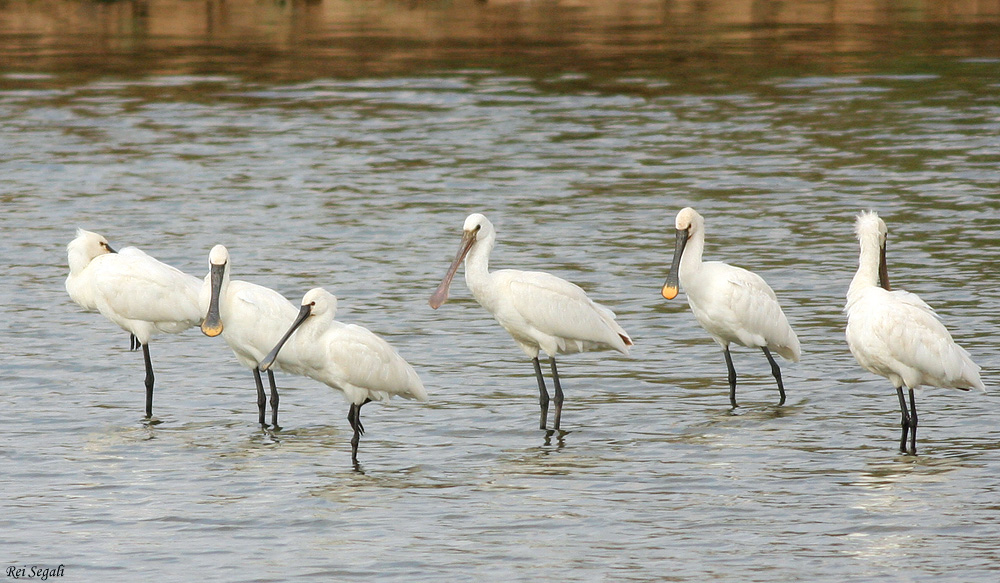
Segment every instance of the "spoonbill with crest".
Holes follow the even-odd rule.
[[[87,311],[96,311],[131,334],[131,350],[142,348],[145,363],[146,417],[151,418],[154,377],[148,345],[153,335],[163,332],[176,334],[198,324],[203,316],[198,300],[200,280],[159,261],[134,247],[125,247],[118,253],[113,250],[104,236],[78,228],[76,237],[67,246],[70,272],[65,284],[71,299]]]
[[[900,453],[916,455],[916,434],[918,421],[915,403],[915,391],[924,385],[964,390],[975,389],[986,391],[979,373],[980,368],[972,360],[968,352],[958,345],[930,307],[915,294],[900,290],[891,290],[887,275],[886,252],[887,226],[875,212],[861,212],[856,219],[856,234],[860,245],[859,267],[849,287],[845,309],[847,315],[846,338],[850,350],[860,365],[869,371],[887,378],[895,387],[901,411],[901,426]],[[904,385],[909,392],[909,408],[903,391]]]
[[[465,261],[465,278],[467,286],[478,303],[493,315],[498,322],[532,360],[540,394],[540,429],[546,429],[549,398],[543,378],[538,356],[542,350],[549,356],[555,393],[554,398],[555,409],[554,430],[560,429],[563,395],[556,366],[556,355],[603,349],[613,349],[627,355],[633,342],[627,333],[616,321],[612,311],[592,301],[580,287],[548,273],[506,269],[489,272],[489,258],[496,241],[496,232],[493,225],[484,215],[476,213],[467,217],[459,250],[440,285],[430,298],[430,306],[436,309],[447,301],[451,281],[460,265]]]
[[[314,288],[304,295],[298,315],[281,339],[260,363],[260,370],[269,370],[279,356],[283,371],[312,378],[342,392],[350,404],[348,419],[354,432],[351,442],[353,464],[358,467],[357,452],[360,436],[365,433],[360,417],[361,406],[371,401],[386,401],[394,395],[426,402],[427,393],[416,372],[387,341],[363,327],[334,320],[338,301],[335,296],[322,288]]]
[[[698,322],[722,348],[728,371],[731,406],[736,408],[736,374],[729,348],[731,343],[753,348],[760,348],[768,360],[780,394],[779,406],[783,405],[786,398],[779,366],[771,354],[772,350],[791,361],[796,362],[800,359],[800,345],[781,308],[773,291],[763,278],[750,271],[720,262],[702,262],[706,230],[703,217],[692,208],[687,207],[678,212],[675,220],[676,236],[674,257],[661,294],[668,300],[676,297],[679,283],[684,289],[690,306]]]
[[[283,334],[294,321],[298,310],[291,302],[274,290],[244,281],[230,279],[230,254],[224,245],[217,245],[211,249],[209,257],[210,270],[201,288],[201,304],[206,313],[201,329],[204,334],[211,337],[221,335],[232,350],[240,364],[252,371],[255,379],[260,425],[265,426],[266,399],[260,372],[259,364],[273,347],[279,342]],[[273,428],[278,429],[278,413],[279,397],[274,378],[273,368],[281,369],[282,358],[278,358],[274,366],[266,370],[269,383]]]

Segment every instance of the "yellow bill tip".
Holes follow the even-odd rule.
[[[206,336],[213,337],[217,336],[221,334],[223,330],[222,324],[217,324],[213,325],[209,324],[202,324],[201,330]]]
[[[678,288],[674,286],[664,286],[661,291],[663,297],[668,300],[672,300],[677,296],[678,292]]]

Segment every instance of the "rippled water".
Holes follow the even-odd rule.
[[[6,565],[66,565],[66,580],[341,580],[706,580],[739,581],[992,580],[1000,555],[1000,458],[997,416],[1000,243],[1000,59],[992,51],[885,58],[844,53],[764,71],[712,71],[706,60],[695,78],[637,64],[615,76],[606,66],[568,65],[556,45],[550,65],[520,66],[431,54],[415,73],[295,74],[294,79],[226,73],[231,64],[207,65],[211,72],[75,72],[44,65],[5,69],[0,77],[0,251],[8,264],[0,284],[0,342],[7,356],[0,370],[3,559]],[[340,297],[339,319],[366,326],[388,338],[420,373],[432,396],[428,405],[399,400],[365,407],[360,472],[351,468],[347,407],[338,393],[310,380],[279,375],[282,430],[263,432],[257,424],[253,381],[224,344],[194,331],[155,340],[151,347],[157,378],[153,426],[142,421],[142,360],[117,327],[76,307],[64,293],[65,246],[78,226],[105,233],[115,247],[134,245],[192,274],[206,274],[208,249],[218,242],[230,247],[234,276],[272,287],[297,302],[306,289],[322,285]],[[435,312],[426,303],[457,248],[463,218],[472,211],[487,213],[500,231],[492,266],[547,270],[577,283],[614,311],[636,342],[631,358],[605,352],[564,357],[560,369],[567,398],[560,435],[537,430],[537,394],[530,362],[457,280],[449,303]],[[843,342],[843,296],[857,261],[852,217],[866,207],[879,210],[889,225],[892,281],[926,299],[983,368],[987,395],[930,389],[920,395],[919,457],[897,455],[898,407],[890,384],[858,368]],[[782,363],[789,404],[780,408],[766,362],[756,350],[734,349],[742,407],[729,410],[723,355],[695,322],[682,296],[668,303],[658,295],[672,254],[674,214],[686,204],[699,208],[707,220],[707,256],[751,268],[771,282],[804,346],[802,363]]]

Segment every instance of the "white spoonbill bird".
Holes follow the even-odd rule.
[[[768,360],[780,394],[779,406],[785,403],[785,393],[779,367],[771,354],[772,350],[791,361],[796,362],[800,359],[800,345],[781,308],[774,292],[761,277],[750,271],[720,262],[702,262],[706,230],[703,217],[692,208],[686,207],[677,214],[675,222],[676,234],[675,252],[669,273],[661,292],[664,299],[673,299],[678,294],[678,282],[684,289],[690,306],[698,322],[722,348],[727,366],[731,406],[736,407],[736,374],[729,348],[731,343],[753,348],[760,348]]]
[[[556,355],[603,349],[613,349],[627,355],[633,342],[627,333],[616,321],[612,311],[592,301],[580,287],[548,273],[505,269],[490,272],[488,262],[497,237],[494,226],[484,215],[476,213],[467,217],[459,250],[440,285],[430,298],[430,306],[436,310],[447,300],[451,281],[464,259],[466,284],[476,301],[490,313],[532,360],[540,394],[540,429],[545,430],[549,399],[538,358],[541,350],[549,356],[555,393],[554,397],[555,411],[554,429],[558,430],[560,425],[563,395],[556,367]]]
[[[248,282],[230,279],[230,254],[224,245],[215,245],[209,253],[210,270],[203,283],[200,296],[201,306],[206,315],[201,327],[203,334],[212,337],[221,335],[232,350],[240,364],[252,371],[257,389],[257,400],[260,425],[265,426],[266,398],[258,364],[280,340],[283,334],[293,323],[298,311],[294,305],[279,293],[268,288]],[[280,356],[274,366],[267,370],[270,392],[270,401],[272,412],[272,424],[277,430],[279,397],[274,378],[273,368],[282,369]]]
[[[322,288],[314,288],[304,295],[298,315],[283,337],[260,363],[260,370],[268,370],[277,359],[283,371],[309,377],[341,391],[350,404],[348,419],[354,432],[351,442],[353,463],[358,467],[357,452],[360,436],[365,433],[360,417],[361,406],[371,401],[386,401],[394,395],[426,402],[427,393],[416,372],[387,341],[363,327],[334,320],[337,306],[337,298]]]
[[[131,349],[142,347],[145,365],[146,417],[151,417],[154,379],[148,345],[153,335],[162,332],[177,334],[198,324],[204,315],[199,307],[198,295],[201,284],[200,280],[161,262],[134,247],[127,247],[116,253],[110,246],[106,238],[96,233],[78,229],[76,238],[67,245],[70,272],[66,282],[66,289],[72,299],[87,311],[96,311],[131,334]]]
[[[887,275],[886,250],[887,226],[875,212],[862,212],[857,216],[856,233],[860,246],[859,267],[849,287],[845,309],[847,314],[846,339],[851,352],[862,367],[889,380],[896,389],[901,411],[900,453],[916,454],[917,415],[914,397],[914,391],[924,385],[965,390],[973,389],[986,390],[979,373],[980,368],[972,361],[968,352],[956,344],[933,310],[915,294],[900,290],[891,291]],[[902,387],[907,387],[909,394],[909,411]],[[909,433],[909,452],[906,447]]]

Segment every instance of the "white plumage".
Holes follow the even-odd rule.
[[[201,328],[203,333],[213,337],[220,334],[233,351],[238,361],[253,372],[258,395],[259,424],[265,425],[265,397],[259,364],[281,338],[294,321],[298,310],[293,304],[277,292],[268,288],[241,280],[230,280],[231,266],[229,251],[223,245],[216,245],[209,253],[210,270],[201,288],[200,301],[203,312],[206,316]],[[272,369],[282,370],[282,359],[280,355],[274,365],[267,370],[271,398],[272,424],[277,429],[279,398]]]
[[[134,247],[127,247],[116,253],[109,245],[107,239],[96,233],[78,229],[76,237],[67,247],[70,272],[66,282],[66,289],[72,299],[87,311],[97,311],[132,335],[132,349],[142,346],[146,368],[146,417],[152,417],[152,396],[154,379],[148,345],[154,335],[161,332],[177,334],[198,323],[203,319],[198,300],[200,280],[161,262]]]
[[[785,395],[779,367],[769,352],[773,350],[789,361],[797,362],[801,356],[800,344],[781,308],[774,292],[760,276],[747,270],[720,262],[702,262],[705,238],[704,218],[696,211],[688,206],[677,214],[675,222],[677,233],[674,258],[661,294],[668,300],[677,296],[678,284],[684,288],[690,306],[698,322],[723,349],[729,374],[731,405],[736,408],[736,374],[729,351],[731,343],[762,350],[768,359],[780,393],[779,406],[785,403]]]
[[[915,454],[917,420],[914,391],[924,385],[965,390],[972,389],[986,390],[979,374],[980,367],[975,364],[966,350],[956,344],[933,310],[915,294],[900,290],[891,291],[888,280],[885,253],[887,229],[883,220],[874,212],[862,212],[856,220],[856,232],[860,247],[859,266],[848,291],[845,310],[848,318],[846,336],[849,348],[860,365],[871,372],[886,377],[896,389],[902,413],[900,452]],[[910,403],[908,411],[902,387],[908,388]],[[909,453],[906,447],[908,431],[910,439]]]
[[[337,298],[322,288],[314,288],[304,295],[298,315],[284,336],[260,363],[261,370],[267,370],[280,356],[282,371],[309,377],[341,391],[351,404],[348,417],[354,432],[352,443],[352,459],[357,465],[357,449],[360,436],[365,432],[360,420],[360,407],[370,401],[386,401],[394,395],[426,402],[427,393],[416,372],[387,341],[363,327],[351,324],[345,324],[335,320]]]
[[[549,356],[555,389],[556,416],[553,429],[559,429],[563,396],[555,362],[555,355],[603,349],[613,349],[627,355],[633,342],[626,332],[616,321],[612,311],[592,301],[579,286],[544,272],[509,270],[489,271],[489,258],[496,241],[496,232],[491,222],[484,215],[476,213],[466,218],[460,250],[430,302],[431,307],[436,309],[447,300],[450,283],[464,259],[466,283],[474,298],[491,313],[533,362],[539,387],[541,414],[540,429],[546,429],[548,397],[538,360],[539,352],[543,351]]]

